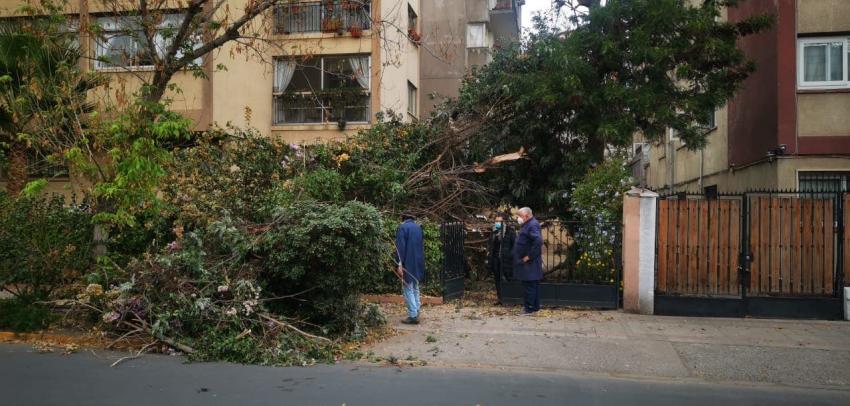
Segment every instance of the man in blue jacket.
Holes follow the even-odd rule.
[[[539,295],[539,282],[543,277],[542,248],[543,244],[540,225],[529,207],[524,207],[517,212],[517,221],[521,227],[515,242],[513,251],[514,269],[514,278],[521,281],[525,291],[523,314],[527,315],[532,314],[540,310]]]
[[[425,273],[424,241],[422,227],[416,223],[412,214],[402,213],[402,224],[398,227],[396,235],[396,245],[398,262],[397,273],[403,283],[403,292],[409,316],[401,322],[407,324],[418,324],[420,307],[421,308],[419,284],[424,281]]]

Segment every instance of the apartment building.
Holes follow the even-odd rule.
[[[749,189],[819,189],[847,191],[850,178],[850,22],[850,0],[751,0],[725,11],[724,17],[734,22],[750,15],[768,13],[776,15],[776,25],[769,31],[748,37],[741,41],[742,48],[757,65],[757,71],[745,82],[741,91],[728,103],[705,121],[709,144],[702,150],[690,151],[671,131],[662,142],[644,143],[637,135],[634,150],[633,173],[647,187],[667,193],[688,192],[742,191]]]
[[[427,49],[421,53],[421,76],[420,103],[424,117],[429,115],[435,106],[445,99],[457,96],[464,76],[472,67],[484,65],[492,59],[492,48],[498,46],[505,46],[520,39],[521,27],[521,10],[525,0],[420,0],[423,15],[428,17],[422,20],[423,45]]]
[[[294,142],[308,142],[342,138],[371,125],[377,112],[391,110],[411,120],[418,116],[418,90],[420,86],[419,0],[321,0],[283,2],[256,19],[264,28],[262,39],[252,51],[243,44],[231,42],[198,62],[204,69],[207,79],[195,78],[189,71],[177,73],[172,82],[177,88],[165,95],[172,100],[171,108],[193,119],[199,130],[230,124],[243,127],[254,127],[262,133]],[[67,7],[74,27],[79,27],[79,21],[96,22],[102,32],[95,36],[80,31],[80,45],[86,56],[82,62],[87,68],[107,73],[111,79],[108,87],[101,89],[99,100],[105,103],[117,103],[127,99],[153,68],[136,49],[141,44],[125,33],[135,22],[130,12],[118,16],[110,12],[113,8],[99,1],[71,0]],[[24,0],[0,0],[0,9],[5,16],[14,16]],[[176,26],[181,20],[180,8],[163,17],[163,26]],[[226,0],[226,9],[243,10],[248,0]]]

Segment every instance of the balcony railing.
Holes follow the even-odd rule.
[[[274,14],[275,20],[275,32],[279,34],[314,32],[343,32],[355,29],[366,30],[371,27],[370,11],[371,6],[369,1],[355,0],[338,0],[334,1],[325,1],[294,3],[276,5]]]
[[[494,6],[493,5],[493,10],[511,10],[515,8],[515,0],[496,0]]]
[[[345,100],[333,101],[321,96],[310,94],[302,94],[292,95],[278,94],[273,97],[273,125],[288,124],[314,124],[340,121],[353,122],[369,122],[370,116],[370,94],[364,93],[353,94]]]

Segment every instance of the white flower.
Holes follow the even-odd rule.
[[[217,291],[220,293],[228,292],[229,291],[229,287],[226,285],[220,285],[219,287],[218,285]]]
[[[238,312],[236,308],[232,307],[230,308],[228,308],[225,312],[225,314],[229,316],[233,316],[237,315]]]

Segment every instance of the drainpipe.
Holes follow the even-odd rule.
[[[673,139],[667,134],[664,135],[668,138],[666,143],[668,152],[667,154],[668,160],[668,184],[669,194],[671,195],[675,193],[675,158],[676,150]]]
[[[704,148],[700,148],[700,166],[699,177],[698,184],[700,193],[704,190],[704,185],[703,181],[704,175]]]

